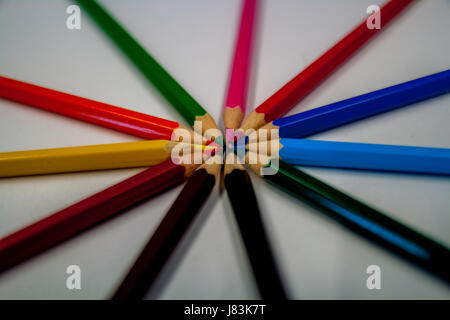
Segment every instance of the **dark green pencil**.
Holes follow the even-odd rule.
[[[202,121],[202,133],[211,128],[216,129],[217,126],[214,120],[198,102],[168,73],[139,43],[98,3],[93,0],[76,0],[82,7],[93,19],[114,42],[128,57],[142,73],[161,93],[166,98],[192,127],[195,121]]]
[[[404,225],[375,209],[359,201],[298,169],[280,160],[275,161],[269,158],[264,159],[252,153],[247,153],[246,162],[259,175],[263,176],[268,181],[318,209],[345,226],[421,267],[448,282],[450,281],[450,250],[437,242]],[[272,172],[260,172],[263,168]]]

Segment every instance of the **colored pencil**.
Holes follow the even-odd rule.
[[[176,164],[169,159],[161,163],[112,186],[72,205],[47,217],[9,235],[0,240],[0,272],[4,271],[99,223],[133,205],[145,199],[155,195],[182,182],[193,173],[197,165],[181,164]]]
[[[227,157],[224,172],[224,184],[227,191],[240,232],[253,272],[260,294],[261,298],[265,300],[274,300],[287,299],[286,293],[281,280],[280,274],[269,243],[264,225],[250,177],[244,167],[237,160],[231,152]]]
[[[275,157],[278,152],[278,157],[288,164],[294,165],[341,168],[387,171],[438,175],[450,175],[450,148],[440,148],[394,145],[374,144],[298,139],[283,138],[283,139],[272,140],[248,145],[251,152],[266,151],[268,156]]]
[[[246,162],[253,161],[248,165],[259,175],[263,174],[260,169],[265,168],[271,170],[272,175],[268,174],[263,176],[266,180],[316,208],[343,225],[381,246],[390,250],[405,259],[421,267],[448,282],[450,281],[450,250],[444,246],[393,219],[379,211],[359,201],[302,171],[280,160],[261,157],[258,161],[251,160],[249,152],[246,157]]]
[[[203,205],[208,198],[214,186],[221,167],[221,162],[215,163],[214,156],[195,171],[189,179],[177,198],[153,234],[143,250],[111,299],[118,300],[135,300],[142,299],[146,293],[152,286],[160,273]],[[215,156],[216,160],[221,157]]]
[[[235,130],[239,127],[245,115],[247,100],[247,95],[248,83],[251,65],[252,55],[252,45],[253,31],[259,4],[259,0],[242,0],[242,10],[239,31],[237,38],[229,83],[225,105],[223,111],[223,119],[225,128]]]
[[[216,149],[214,146],[194,145],[165,140],[147,140],[145,141],[106,144],[46,149],[8,152],[0,153],[0,177],[21,176],[56,173],[86,171],[107,169],[141,167],[146,167],[155,165],[167,159],[171,156],[172,150],[176,151],[178,155],[204,150],[212,151]],[[176,146],[178,150],[174,149]]]
[[[183,117],[193,127],[196,120],[202,123],[202,134],[208,129],[218,129],[214,120],[198,102],[168,73],[119,23],[97,2],[93,0],[76,0],[80,5],[134,64],[140,71],[160,92],[167,100]]]
[[[379,31],[383,30],[388,23],[410,4],[414,1],[412,0],[390,0],[380,8],[381,24],[381,29],[369,29],[365,20],[326,52],[281,88],[254,110],[244,122],[241,128],[244,132],[250,129],[256,129],[280,117],[288,111],[316,87],[329,75],[341,65]]]
[[[177,140],[178,129],[185,129],[179,133],[187,132],[193,142],[194,137],[198,140],[202,139],[203,144],[206,140],[193,133],[192,130],[185,127],[176,122],[152,116],[123,108],[65,93],[24,82],[0,76],[0,97],[41,109],[69,117],[88,122],[150,140],[160,139],[171,140]]]
[[[284,138],[301,138],[340,126],[349,123],[385,112],[448,93],[450,92],[450,70],[441,72],[365,94],[330,104],[286,117],[275,120],[260,128],[260,130],[267,129],[267,138],[270,139],[272,129],[278,130],[279,137]]]

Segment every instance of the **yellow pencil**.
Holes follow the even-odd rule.
[[[0,153],[0,177],[4,177],[32,175],[97,170],[105,169],[139,167],[146,167],[155,165],[169,158],[172,150],[177,144],[182,152],[190,151],[213,150],[217,147],[211,146],[193,145],[165,140],[143,140],[145,141],[108,144],[32,150],[9,152]]]

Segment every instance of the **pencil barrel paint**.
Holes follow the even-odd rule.
[[[224,182],[233,210],[235,217],[239,227],[241,236],[245,246],[262,299],[276,300],[287,299],[286,293],[269,243],[257,202],[256,196],[247,171],[235,169],[225,176]]]
[[[380,9],[381,21],[381,29],[369,29],[366,24],[365,20],[312,63],[267,99],[251,113],[242,126],[245,130],[251,128],[256,129],[280,117],[288,111],[313,90],[333,72],[364,45],[369,40],[379,32],[385,28],[388,23],[410,4],[415,0],[390,0]]]
[[[153,196],[180,183],[185,180],[185,167],[173,164],[170,159],[158,165],[148,169],[72,205],[22,229],[0,240],[0,273],[20,263],[97,224],[146,198]]]
[[[371,240],[379,245],[388,249],[402,257],[422,267],[426,270],[450,283],[450,253],[449,249],[408,227],[398,222],[384,214],[349,196],[321,181],[287,164],[280,160],[277,174],[264,176],[265,179],[287,191],[287,192],[317,208],[324,213],[345,226]]]
[[[281,147],[278,154],[284,162],[294,165],[329,167],[355,169],[387,171],[412,173],[442,175],[450,175],[450,148],[439,148],[408,146],[342,142],[302,139],[296,139],[284,138],[279,141]]]
[[[193,127],[196,116],[202,116],[206,114],[205,110],[143,47],[101,6],[95,0],[76,0],[104,31],[150,82],[154,85],[167,100],[183,117]]]
[[[287,84],[281,98],[275,97],[276,109],[270,101],[261,105],[258,111],[265,113],[265,121],[269,122],[279,117],[285,113],[315,88],[330,74],[369,40],[385,27],[391,20],[414,0],[389,0],[380,10],[380,15],[382,16],[380,29],[368,29],[365,19],[361,24],[342,39]]]
[[[450,70],[441,72],[416,79],[389,87],[340,101],[293,115],[279,119],[273,121],[273,125],[279,127],[279,136],[283,138],[301,138],[372,116],[399,108],[428,99],[450,92]]]
[[[215,177],[209,174],[203,169],[199,169],[189,178],[183,189],[163,219],[123,281],[111,299],[118,300],[135,300],[142,299],[151,287],[183,236],[186,232],[210,194],[215,184]]]
[[[243,3],[238,35],[236,41],[234,54],[224,111],[224,120],[225,128],[237,129],[242,121],[246,111],[248,84],[249,76],[251,67],[254,32],[255,26],[257,23],[257,15],[259,8],[259,0],[246,0],[241,3]],[[233,109],[237,108],[241,109],[232,111],[226,109]]]
[[[0,76],[0,97],[41,109],[76,119],[91,123],[122,132],[150,140],[161,139],[171,140],[172,132],[181,126],[176,122],[156,117],[119,107],[69,94],[39,86],[24,82]]]
[[[166,140],[145,140],[143,141],[70,147],[48,149],[30,150],[0,153],[0,177],[19,176],[86,171],[123,168],[142,167],[148,167],[162,162],[170,157],[171,146],[171,142]]]

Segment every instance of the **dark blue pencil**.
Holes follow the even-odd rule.
[[[369,117],[427,99],[441,95],[450,92],[450,70],[445,71],[396,85],[348,99],[272,121],[260,129],[268,129],[267,139],[271,139],[270,129],[279,129],[279,137],[284,138],[301,138],[343,125],[351,122]]]

